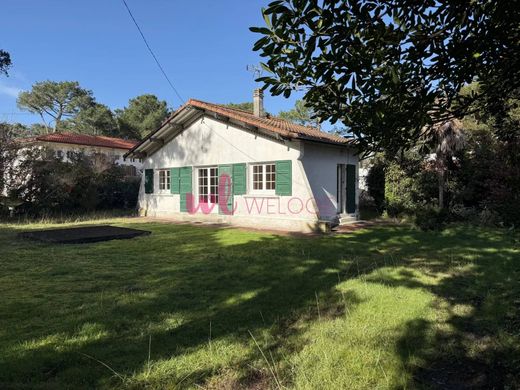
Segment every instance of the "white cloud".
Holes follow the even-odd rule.
[[[23,89],[17,87],[9,86],[5,85],[0,83],[0,94],[1,94],[16,98],[18,97],[19,93],[23,91]]]

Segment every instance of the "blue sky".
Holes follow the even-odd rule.
[[[23,114],[16,106],[16,95],[21,90],[28,90],[34,82],[48,79],[57,81],[76,80],[85,88],[92,90],[98,102],[105,104],[113,109],[125,106],[130,98],[146,93],[152,93],[167,101],[170,107],[177,108],[181,103],[163,77],[140,37],[121,0],[66,1],[62,0],[3,0],[2,5],[2,24],[0,36],[0,48],[10,52],[13,65],[9,77],[0,76],[0,121],[30,123],[39,121],[39,117]],[[260,10],[270,1],[248,0],[201,0],[193,1],[165,0],[126,0],[136,19],[171,80],[184,99],[192,97],[217,103],[250,101],[256,84],[251,73],[245,70],[248,64],[258,64],[261,58],[251,49],[258,36],[247,29],[251,26],[264,25]],[[274,114],[292,107],[296,98],[270,97],[267,91],[265,99],[266,110]]]

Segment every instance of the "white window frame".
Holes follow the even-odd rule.
[[[196,167],[197,176],[196,174],[197,203],[218,204],[218,183],[219,179],[218,166],[205,166],[203,167]],[[205,196],[208,198],[206,200],[201,198],[201,196]],[[200,176],[203,171],[206,176]],[[205,178],[206,179],[205,183],[200,180]],[[211,175],[213,169],[214,175]],[[201,189],[205,189],[202,192]],[[214,195],[213,197],[210,195]]]
[[[250,193],[257,194],[272,195],[276,193],[276,166],[275,162],[265,162],[261,163],[253,163],[249,164],[249,183]],[[260,189],[255,189],[255,177],[259,177],[255,173],[255,166],[262,166],[261,178],[262,188]],[[267,183],[267,166],[273,166],[274,180],[269,181],[272,185],[273,189],[266,189]]]
[[[171,187],[171,174],[169,169],[159,169],[158,172],[158,184],[159,192],[162,193],[170,193]],[[162,177],[164,174],[164,180]]]

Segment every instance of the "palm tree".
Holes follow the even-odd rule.
[[[440,209],[444,208],[444,204],[446,181],[446,174],[450,167],[454,162],[454,155],[465,147],[466,143],[466,138],[463,129],[461,120],[456,119],[452,119],[433,127],[433,139],[436,145],[435,160],[435,166],[438,176],[438,188],[439,192],[438,199],[438,204]]]

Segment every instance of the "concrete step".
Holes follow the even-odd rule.
[[[354,223],[358,221],[358,220],[355,214],[345,214],[339,216],[339,225],[342,225]]]

